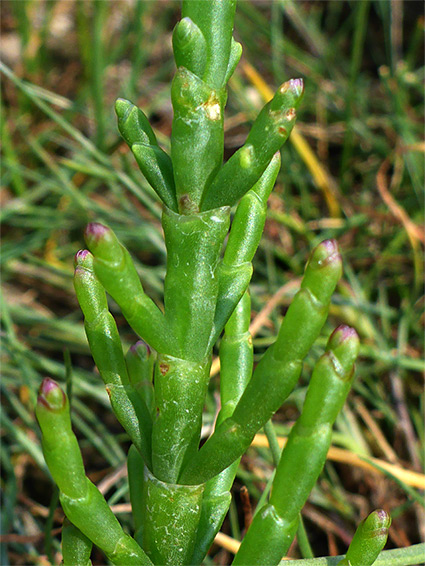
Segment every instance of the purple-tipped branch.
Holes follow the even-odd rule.
[[[112,230],[99,223],[92,223],[87,226],[85,233],[86,242],[94,257],[94,272],[106,291],[110,294],[120,307],[127,321],[136,333],[157,351],[166,352],[169,347],[169,335],[162,312],[145,293],[129,253],[119,242]]]

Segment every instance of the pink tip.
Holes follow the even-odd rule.
[[[50,392],[59,388],[59,385],[52,379],[48,377],[43,380],[39,389],[39,394],[45,396],[49,395]]]
[[[358,338],[357,332],[354,328],[347,326],[349,325],[342,324],[335,329],[332,333],[329,340],[334,344],[338,343],[340,344],[349,339]]]
[[[290,82],[290,89],[295,92],[297,96],[301,96],[303,94],[304,90],[304,83],[303,79],[299,78],[295,79],[290,79],[289,84]]]
[[[325,248],[328,253],[328,255],[332,255],[334,253],[339,251],[337,241],[334,239],[327,239],[329,240],[325,240],[319,244]]]
[[[38,394],[38,403],[42,405],[51,410],[61,409],[65,406],[66,400],[66,395],[59,386],[53,379],[49,378],[45,378],[41,384]]]
[[[375,512],[377,519],[383,523],[388,523],[390,519],[389,514],[383,509],[376,509]]]
[[[89,251],[85,249],[81,250],[80,250],[75,254],[74,259],[74,265],[75,267],[85,262],[87,258],[91,255]]]
[[[85,230],[85,237],[88,238],[93,239],[97,239],[97,240],[105,236],[105,235],[109,230],[110,229],[100,223],[93,222],[88,224]]]
[[[140,349],[141,348],[145,350],[150,350],[150,349],[147,343],[140,339],[136,343],[131,346],[131,350],[134,351],[136,351]]]
[[[341,258],[337,242],[335,239],[329,239],[321,242],[315,249],[311,257],[312,264],[316,263],[319,268],[325,267],[335,262],[339,264],[341,263]]]
[[[149,345],[142,340],[138,340],[137,342],[130,347],[130,351],[134,354],[137,355],[141,354],[145,356],[149,356],[151,352]]]

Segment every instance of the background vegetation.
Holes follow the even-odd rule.
[[[226,132],[226,159],[243,143],[248,126],[270,91],[291,77],[304,77],[306,90],[295,134],[284,148],[282,170],[270,201],[266,232],[256,256],[252,286],[254,344],[258,360],[264,346],[272,342],[288,302],[297,288],[309,250],[321,240],[332,237],[338,240],[344,255],[345,275],[332,304],[331,317],[305,366],[300,385],[275,417],[277,434],[285,436],[299,413],[310,372],[332,328],[342,321],[354,326],[363,340],[355,385],[334,432],[334,449],[303,513],[308,540],[295,542],[289,554],[294,557],[344,553],[358,521],[374,508],[383,507],[394,517],[387,548],[402,547],[422,541],[425,531],[422,505],[424,441],[423,412],[423,187],[423,133],[423,2],[397,0],[279,1],[239,1],[234,34],[244,47],[243,59],[230,83]],[[160,141],[167,150],[172,117],[169,89],[174,69],[170,34],[180,15],[177,1],[134,1],[3,0],[1,4],[2,46],[2,213],[2,381],[1,445],[3,498],[1,564],[60,564],[59,532],[63,514],[41,453],[38,427],[33,410],[37,389],[43,377],[50,376],[72,388],[73,425],[81,444],[89,478],[97,483],[125,524],[129,495],[123,466],[128,440],[111,413],[105,391],[90,356],[72,283],[74,253],[83,246],[83,230],[88,221],[98,220],[112,227],[132,253],[147,292],[160,304],[165,257],[160,225],[160,206],[118,134],[112,105],[119,95],[138,104],[155,124]],[[243,459],[233,491],[234,501],[222,531],[238,541],[263,490],[267,491],[273,466],[270,450],[260,437]],[[205,436],[209,432],[216,410],[218,375],[212,377],[205,417]],[[232,541],[214,545],[207,564],[228,564]],[[129,345],[136,340],[114,303],[110,304],[123,338]],[[102,564],[102,555],[93,554],[93,564]]]

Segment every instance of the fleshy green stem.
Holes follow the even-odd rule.
[[[164,316],[156,305],[145,293],[129,253],[120,243],[112,230],[99,223],[92,223],[87,226],[85,233],[86,242],[94,257],[94,272],[106,291],[111,295],[121,308],[123,314],[136,333],[140,336],[152,347],[158,351],[167,352],[169,345],[169,334],[166,327]]]
[[[60,490],[60,500],[66,516],[85,536],[102,550],[113,564],[131,566],[152,566],[151,561],[133,538],[125,533],[100,492],[86,477],[83,463],[77,440],[72,430],[67,396],[53,379],[47,378],[41,383],[36,408],[36,414],[42,433],[42,446],[45,459],[53,478]]]
[[[115,108],[118,119],[118,128],[123,138],[131,149],[142,172],[147,180],[167,207],[177,212],[177,206],[176,193],[173,174],[173,167],[170,157],[159,146],[155,135],[151,127],[147,118],[141,110],[127,100],[120,98],[116,101]]]
[[[152,454],[153,472],[156,477],[164,482],[176,483],[182,466],[192,459],[198,448],[202,423],[202,414],[209,378],[210,358],[204,360],[199,363],[159,354],[155,371],[155,393],[156,415],[153,422],[152,439]]]
[[[92,355],[104,382],[114,411],[118,419],[143,457],[147,465],[151,468],[151,448],[152,418],[145,401],[136,391],[130,382],[119,336],[115,321],[108,309],[105,291],[94,273],[93,258],[92,254],[86,250],[82,250],[75,255],[75,264],[74,285],[79,302],[85,318],[84,324]]]
[[[301,415],[292,429],[278,465],[269,502],[256,515],[232,564],[236,565],[277,565],[289,548],[297,530],[299,514],[324,465],[331,441],[332,427],[350,389],[354,373],[354,364],[359,348],[358,336],[354,330],[346,326],[341,326],[335,330],[329,339],[326,351],[315,366]]]
[[[372,566],[416,566],[425,562],[425,543],[421,543],[402,548],[394,549],[381,552]],[[294,560],[285,560],[280,562],[280,566],[338,566],[344,556],[329,556],[310,559]]]
[[[221,409],[217,419],[216,426],[232,414],[252,374],[253,358],[252,338],[249,332],[251,306],[250,295],[246,292],[236,307],[226,326],[224,335],[220,345],[220,387]],[[230,490],[234,480],[239,463],[239,459],[226,469],[206,483],[203,500],[200,520],[194,552],[192,556],[191,564],[200,564],[213,541],[228,511],[231,500]]]
[[[153,374],[155,361],[155,357],[146,343],[141,340],[129,348],[125,358],[129,379],[133,388],[145,403],[148,410],[153,418],[155,408],[155,404],[153,383]]]
[[[91,566],[91,562],[90,557],[92,549],[92,542],[76,527],[67,519],[65,518],[62,528],[62,538],[61,543],[63,562],[63,566]]]
[[[166,353],[186,360],[199,361],[210,355],[209,340],[213,325],[218,291],[217,268],[223,243],[228,231],[230,220],[230,209],[225,207],[199,214],[179,215],[165,208],[162,220],[167,251],[167,271],[164,286],[165,319],[168,331],[173,336],[172,351]]]
[[[374,511],[360,523],[351,542],[345,558],[339,564],[339,566],[372,566],[375,562],[379,554],[385,545],[388,537],[388,530],[391,523],[391,517],[382,509]]]
[[[213,330],[210,339],[210,346],[214,345],[236,305],[240,300],[247,288],[252,274],[252,261],[260,241],[264,228],[267,210],[267,200],[272,190],[280,168],[280,154],[276,152],[264,173],[255,185],[241,200],[237,208],[232,224],[223,259],[219,263],[217,271],[218,275],[218,289],[217,304],[215,313]]]
[[[258,181],[270,162],[273,156],[282,146],[288,138],[296,121],[296,110],[302,98],[304,88],[302,79],[293,79],[288,82],[282,84],[272,100],[266,104],[255,121],[244,145],[225,163],[204,195],[201,205],[201,210],[207,210],[225,205],[232,206]]]
[[[199,522],[204,486],[185,486],[162,482],[153,476],[146,467],[144,471],[143,498],[146,511],[143,515],[141,533],[144,549],[156,565],[167,566],[181,566],[189,564],[194,545]]]
[[[291,392],[300,375],[303,360],[317,337],[326,319],[331,296],[341,275],[341,259],[336,242],[328,239],[315,248],[308,263],[300,289],[288,310],[283,322],[276,341],[267,351],[258,365],[232,416],[225,420],[212,435],[182,473],[179,482],[184,483],[194,483],[207,480],[219,473],[244,453],[250,444],[255,434],[271,417]]]

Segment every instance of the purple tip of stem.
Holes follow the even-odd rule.
[[[297,96],[301,96],[303,94],[304,90],[304,83],[303,79],[299,78],[295,79],[290,79],[289,84],[290,84],[290,88]]]
[[[150,348],[149,346],[144,340],[140,339],[130,347],[136,351],[140,348],[148,350],[150,353]]]
[[[44,406],[49,409],[59,409],[63,408],[66,402],[66,398],[65,394],[59,386],[53,379],[49,378],[45,378],[41,384],[38,394],[38,402]]]
[[[88,250],[84,249],[80,250],[75,254],[74,259],[74,266],[76,267],[80,265],[83,265],[86,261],[91,255],[91,254]]]
[[[102,238],[109,232],[109,228],[100,223],[93,222],[88,224],[85,230],[85,238],[91,241],[98,240]]]
[[[337,341],[341,343],[349,339],[358,337],[357,333],[354,328],[347,326],[349,325],[342,324],[335,329],[332,333],[330,338],[333,342]]]
[[[313,253],[312,258],[313,262],[317,262],[317,267],[324,267],[335,262],[339,264],[341,263],[341,258],[338,245],[336,239],[329,239],[321,242],[315,249]]]
[[[151,349],[150,349],[149,345],[142,340],[139,340],[129,348],[132,354],[141,356],[144,358],[148,357],[151,353]]]
[[[340,259],[340,255],[339,248],[337,241],[334,239],[327,239],[329,240],[325,240],[320,244],[322,245],[324,250],[326,250],[329,259],[337,257]]]
[[[320,246],[326,251],[328,256],[332,256],[333,254],[338,253],[339,255],[339,250],[337,241],[334,239],[329,239],[322,242],[321,242]]]
[[[391,521],[390,515],[384,510],[382,509],[378,509],[373,512],[375,516],[377,521],[383,525],[384,527],[388,527],[390,525]]]
[[[43,380],[39,389],[39,394],[45,396],[49,394],[52,390],[56,390],[59,386],[56,381],[48,377]]]

